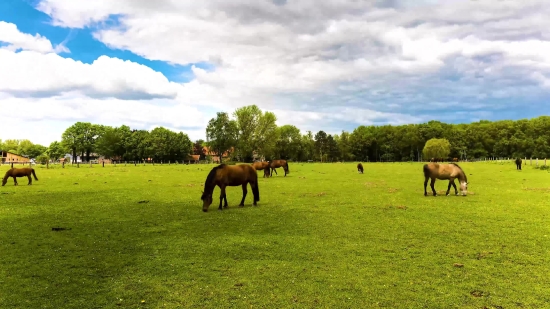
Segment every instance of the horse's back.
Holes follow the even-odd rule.
[[[246,164],[239,164],[241,165],[226,166],[227,183],[230,185],[239,185],[249,180],[257,180],[257,174],[256,170],[253,166]]]

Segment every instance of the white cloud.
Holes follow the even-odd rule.
[[[16,94],[20,96],[53,96],[76,90],[91,97],[140,98],[175,97],[181,86],[175,83],[169,82],[165,76],[143,65],[105,56],[101,56],[91,64],[87,64],[57,55],[52,53],[44,54],[32,51],[24,51],[17,53],[7,50],[0,50],[0,91]]]
[[[196,109],[195,119],[207,119],[217,110],[230,112],[241,105],[256,104],[266,110],[277,111],[281,124],[292,123],[303,129],[319,130],[342,122],[360,124],[384,122],[396,124],[423,121],[458,107],[466,110],[460,115],[487,115],[504,106],[494,104],[495,100],[511,107],[523,100],[549,94],[550,58],[549,7],[544,0],[513,1],[509,0],[469,1],[405,1],[401,0],[381,1],[332,0],[260,1],[237,0],[169,1],[122,0],[118,1],[42,0],[36,7],[51,16],[54,25],[72,28],[92,27],[95,38],[112,48],[128,50],[149,59],[181,64],[208,62],[214,65],[214,70],[192,69],[196,79],[186,84],[171,83],[160,73],[134,63],[103,57],[89,65],[62,58],[50,52],[46,43],[32,45],[28,52],[14,53],[10,50],[0,51],[0,70],[11,74],[0,75],[0,90],[21,97],[25,95],[40,96],[56,102],[69,95],[77,95],[87,102],[100,102],[96,98],[104,98],[111,104],[133,104],[135,99],[160,100],[183,109]],[[167,113],[151,113],[146,125],[153,125],[168,114],[177,111],[166,109]],[[118,121],[145,123],[139,113],[131,113]],[[118,16],[118,23],[103,23],[114,15]],[[22,34],[32,42],[45,38]],[[178,127],[176,119],[169,118],[167,125]],[[123,113],[114,113],[110,121],[116,121]]]
[[[32,35],[20,32],[15,24],[2,21],[0,21],[0,42],[6,43],[7,45],[1,48],[6,50],[13,51],[21,50],[34,51],[41,53],[48,53],[53,52],[57,53],[64,52],[69,52],[69,50],[63,45],[52,46],[51,42],[46,38],[38,34]]]

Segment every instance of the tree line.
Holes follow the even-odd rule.
[[[277,118],[274,113],[263,111],[254,104],[236,109],[232,114],[220,112],[207,123],[206,140],[191,141],[187,134],[159,127],[150,131],[132,129],[128,126],[112,127],[83,122],[77,122],[65,130],[60,141],[53,142],[48,147],[34,144],[27,140],[0,140],[0,149],[32,157],[57,160],[69,152],[75,161],[78,154],[88,162],[92,153],[121,160],[136,161],[151,158],[156,161],[179,161],[188,160],[190,154],[199,155],[201,160],[213,153],[219,156],[226,154],[232,161],[249,162],[259,159],[281,159],[299,161],[309,160],[326,162],[337,161],[425,161],[431,159],[423,157],[423,151],[427,141],[434,139],[445,141],[445,154],[452,158],[467,159],[480,159],[492,157],[524,157],[543,158],[550,157],[550,116],[542,116],[531,119],[492,121],[484,120],[468,124],[449,124],[438,121],[431,121],[421,124],[369,126],[361,125],[350,132],[344,131],[338,134],[328,134],[323,131],[302,133],[295,125],[276,126]],[[205,153],[204,146],[209,147],[211,153]]]

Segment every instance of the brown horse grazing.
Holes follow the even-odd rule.
[[[27,176],[29,181],[28,184],[29,185],[33,184],[32,183],[31,173],[33,177],[34,175],[34,179],[38,181],[38,179],[35,172],[33,168],[11,168],[11,169],[7,171],[4,177],[2,182],[2,186],[5,186],[9,177],[13,177],[14,181],[14,185],[18,185],[18,183],[16,177],[23,177]]]
[[[267,161],[261,162],[257,161],[259,162],[255,162],[251,165],[256,169],[254,170],[263,170],[264,172],[264,178],[268,177],[271,175],[269,174],[270,168],[270,163]]]
[[[289,170],[288,164],[286,160],[273,160],[270,164],[271,169],[271,173],[270,175],[271,177],[274,170],[277,175],[278,175],[276,168],[283,167],[283,168],[285,172],[285,176],[290,173]]]
[[[230,166],[225,164],[220,164],[219,166],[215,167],[209,172],[204,185],[204,191],[201,197],[203,204],[203,211],[206,213],[213,200],[212,196],[216,185],[221,188],[219,210],[222,210],[222,200],[226,201],[223,207],[227,208],[228,204],[225,191],[227,186],[237,186],[242,185],[243,195],[241,202],[238,206],[243,207],[246,195],[247,195],[247,184],[250,183],[254,197],[254,201],[253,205],[256,206],[258,201],[260,200],[258,184],[258,178],[256,170],[252,166],[247,164],[235,165]]]
[[[359,173],[363,174],[364,169],[363,168],[362,164],[360,163],[358,163],[357,168]]]
[[[464,197],[467,193],[467,187],[468,183],[466,174],[464,172],[461,167],[454,163],[446,164],[430,163],[423,166],[423,170],[425,178],[424,187],[425,191],[424,195],[427,196],[427,192],[426,189],[429,177],[431,180],[431,187],[433,192],[433,196],[437,196],[434,186],[436,179],[445,180],[449,179],[448,191],[447,189],[446,195],[448,196],[452,184],[455,190],[455,195],[458,195],[458,191],[456,186],[454,182],[455,179],[458,179],[460,183],[460,189]]]
[[[453,160],[453,162],[457,162],[460,160],[457,158],[453,158],[452,162]]]
[[[516,167],[517,170],[521,170],[522,168],[522,160],[521,158],[517,158],[515,161]]]

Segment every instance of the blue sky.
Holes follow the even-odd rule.
[[[146,59],[127,50],[117,49],[111,49],[101,42],[93,38],[92,34],[93,28],[76,29],[72,28],[58,27],[51,25],[51,17],[35,8],[39,1],[33,0],[4,0],[0,2],[0,20],[16,24],[18,28],[21,32],[32,34],[39,33],[49,39],[55,45],[63,43],[71,52],[59,54],[85,63],[91,63],[102,55],[123,59],[145,65],[156,71],[161,72],[171,81],[183,83],[193,79],[193,74],[191,70],[191,64],[185,65],[172,64],[162,61]],[[107,24],[116,25],[117,16],[115,15],[105,22]],[[211,69],[211,66],[206,63],[197,63],[196,66],[206,69]]]
[[[204,127],[217,111],[231,112],[237,107],[252,104],[276,113],[280,124],[293,124],[303,130],[338,132],[362,125],[399,124],[426,122],[433,119],[453,123],[464,123],[485,119],[492,120],[529,118],[546,114],[550,106],[550,37],[546,35],[550,22],[544,17],[550,10],[542,1],[533,0],[522,4],[510,2],[451,2],[442,5],[429,1],[408,2],[399,0],[383,1],[373,6],[350,0],[329,0],[313,5],[307,1],[260,1],[252,3],[205,0],[200,2],[179,2],[161,1],[153,5],[145,1],[121,0],[117,2],[74,0],[0,0],[0,100],[2,107],[23,105],[32,112],[10,117],[0,115],[1,122],[15,129],[0,133],[0,139],[27,138],[44,145],[59,139],[64,129],[76,121],[87,121],[115,126],[125,124],[141,129],[150,129],[160,125],[189,134],[191,138],[204,138]]]

